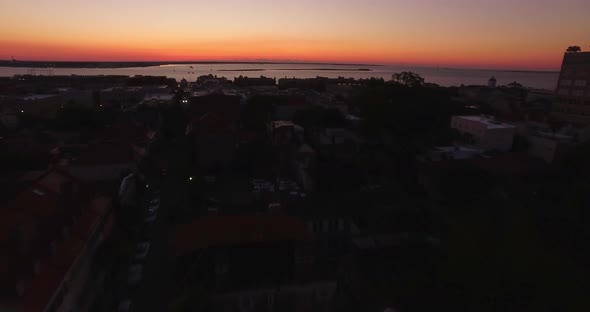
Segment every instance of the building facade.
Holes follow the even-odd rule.
[[[556,93],[556,97],[553,103],[552,114],[554,118],[560,121],[577,126],[586,126],[590,125],[590,52],[571,52],[565,53],[560,74]]]
[[[491,117],[481,116],[452,116],[451,127],[457,130],[462,134],[468,137],[471,142],[484,149],[489,150],[496,150],[507,151],[512,148],[513,140],[516,130],[515,126],[497,121]]]

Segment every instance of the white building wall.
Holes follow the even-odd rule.
[[[489,150],[494,150],[509,151],[512,147],[513,139],[516,131],[516,127],[509,126],[499,127],[490,127],[484,116],[480,121],[474,117],[452,116],[451,127],[456,129],[463,134],[469,134],[474,140],[476,145]]]

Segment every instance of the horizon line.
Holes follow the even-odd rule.
[[[0,66],[22,63],[37,63],[49,65],[52,63],[59,64],[77,63],[84,64],[98,63],[103,64],[143,64],[155,66],[169,65],[196,64],[267,64],[286,65],[290,64],[307,65],[323,65],[346,66],[373,66],[378,67],[389,66],[412,67],[446,70],[476,70],[489,71],[512,72],[533,72],[556,73],[561,71],[558,69],[551,70],[547,69],[524,69],[516,68],[512,69],[504,68],[468,67],[454,65],[448,66],[414,64],[398,63],[384,64],[362,63],[353,63],[321,61],[260,60],[237,60],[233,61],[213,60],[201,60],[197,61],[193,60],[171,61],[142,61],[118,60],[114,61],[84,60],[30,60],[0,59]],[[132,66],[135,67],[145,67],[143,66]]]
[[[321,65],[335,65],[358,66],[383,66],[386,64],[366,63],[361,63],[353,62],[349,63],[343,62],[317,61],[278,60],[187,60],[175,61],[167,60],[163,61],[147,60],[136,61],[134,60],[115,60],[111,61],[103,60],[29,60],[20,60],[0,59],[0,62],[5,63],[134,63],[157,64],[165,65],[172,64],[298,64]]]

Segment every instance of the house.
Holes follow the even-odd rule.
[[[301,141],[303,135],[304,129],[300,126],[290,121],[278,120],[269,122],[271,123],[268,126],[268,131],[271,141],[274,145],[283,145],[292,144]]]
[[[0,210],[3,257],[0,261],[3,272],[0,276],[0,284],[3,290],[0,305],[1,311],[67,311],[78,310],[82,293],[93,289],[95,285],[88,282],[93,257],[98,246],[109,233],[110,213],[110,201],[104,197],[93,195],[84,195],[79,182],[68,175],[58,171],[52,170],[43,175],[26,189],[19,193]]]
[[[509,151],[512,147],[513,140],[516,130],[515,126],[495,120],[493,117],[481,116],[452,116],[451,127],[458,130],[462,134],[466,136],[467,140],[487,150],[492,150]]]
[[[197,164],[198,168],[202,171],[219,170],[229,168],[234,158],[237,141],[237,135],[234,125],[226,118],[214,112],[208,112],[201,116],[193,119],[189,126],[192,130],[188,133],[191,135]]]
[[[83,181],[90,182],[110,182],[117,181],[123,173],[134,171],[136,167],[136,155],[133,147],[130,143],[113,141],[111,142],[99,142],[90,144],[81,150],[78,156],[68,160],[66,170],[73,176]]]
[[[20,106],[20,113],[25,114],[31,115],[42,118],[47,119],[53,119],[61,108],[64,103],[64,100],[62,96],[58,94],[35,94],[33,95],[25,96],[18,102]]]
[[[143,99],[140,103],[140,105],[154,106],[165,105],[169,105],[174,103],[175,95],[176,94],[162,93],[149,93],[151,94],[146,94]]]
[[[194,291],[201,287],[206,290],[208,304],[214,311],[234,311],[238,310],[267,311],[308,311],[316,309],[328,310],[335,294],[337,284],[335,280],[322,274],[295,274],[299,272],[309,271],[313,263],[313,257],[301,246],[312,239],[304,224],[294,218],[274,214],[254,216],[213,216],[196,219],[193,223],[181,226],[176,230],[177,278]],[[196,292],[190,296],[199,296]]]
[[[222,116],[228,120],[232,126],[237,128],[237,124],[240,116],[241,96],[232,93],[231,90],[223,89],[216,92],[193,92],[189,100],[190,106],[189,110],[194,118],[200,118],[205,114],[210,112]]]
[[[65,168],[70,174],[78,179],[89,183],[94,182],[103,183],[114,182],[120,179],[123,174],[131,172],[135,170],[137,161],[145,150],[141,148],[142,144],[149,140],[148,136],[146,131],[131,121],[124,118],[113,125],[104,130],[101,134],[100,138],[88,144],[81,146],[59,146],[60,157],[64,160]]]
[[[361,138],[353,131],[343,128],[321,128],[312,133],[311,143],[315,146],[320,157],[325,159],[340,160],[345,162],[349,162],[354,160],[359,150],[359,147],[362,142]]]
[[[243,77],[242,76],[234,78],[234,84],[240,87],[264,86],[275,86],[276,84],[276,79],[266,77],[262,76],[255,78]]]
[[[294,93],[288,93],[286,94],[282,94],[273,98],[273,111],[272,118],[276,120],[294,120],[298,111],[310,109],[314,106],[308,102],[307,98],[304,94]]]

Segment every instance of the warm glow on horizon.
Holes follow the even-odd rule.
[[[498,0],[494,1],[458,0],[444,1],[432,0],[400,1],[396,0],[338,1],[303,0],[299,1],[264,0],[242,1],[232,0],[198,1],[179,0],[173,1],[105,0],[101,1],[69,0],[40,1],[28,0],[13,1],[4,3],[0,16],[0,59],[41,60],[70,61],[250,61],[257,60],[280,61],[305,61],[471,67],[537,69],[558,69],[566,46],[577,44],[587,50],[590,43],[590,23],[586,16],[590,10],[590,0],[549,1],[541,0]]]

